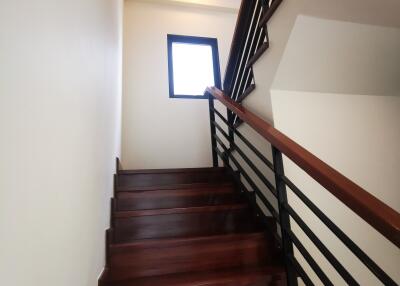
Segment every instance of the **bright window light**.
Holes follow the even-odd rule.
[[[172,43],[172,50],[173,75],[174,85],[174,95],[186,95],[203,96],[206,86],[214,86],[214,73],[213,66],[212,47],[208,45],[179,43]]]
[[[169,94],[170,98],[188,98],[205,99],[209,96],[204,94],[205,90],[208,86],[215,86],[220,88],[221,84],[220,72],[218,54],[218,48],[217,39],[213,38],[174,35],[167,35],[168,45],[168,60],[169,82]]]

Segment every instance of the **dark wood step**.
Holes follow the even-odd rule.
[[[257,233],[239,234],[177,239],[145,240],[127,244],[115,244],[110,246],[109,251],[110,258],[109,265],[112,270],[109,274],[109,280],[118,280],[137,277],[163,275],[167,274],[217,270],[237,267],[256,266],[269,264],[273,265],[278,257],[271,239],[263,232]]]
[[[158,196],[153,194],[150,195],[145,192],[141,192],[139,196],[129,198],[116,198],[116,210],[119,211],[140,210],[153,209],[178,208],[209,206],[225,204],[231,204],[240,202],[241,200],[239,196],[231,192],[228,193],[194,192],[189,191],[185,192],[173,192],[175,195],[167,194],[170,191],[165,191]]]
[[[287,285],[284,270],[282,267],[278,267],[264,266],[265,267],[236,268],[225,270],[203,272],[183,273],[149,277],[139,278],[131,280],[111,282],[106,282],[100,286],[283,286]]]
[[[205,182],[192,183],[174,184],[162,185],[140,186],[116,186],[116,191],[115,193],[117,194],[121,192],[137,192],[144,191],[167,190],[175,190],[182,189],[191,190],[201,188],[225,187],[228,186],[233,187],[233,183],[230,181],[223,181],[221,182],[213,182],[209,183]]]
[[[229,183],[225,184],[220,184],[188,184],[174,186],[170,186],[170,188],[152,189],[147,188],[145,189],[130,190],[124,191],[117,191],[115,195],[117,199],[123,198],[140,199],[148,199],[152,198],[156,199],[161,198],[177,197],[188,196],[186,197],[214,194],[223,194],[234,193],[234,185]]]
[[[200,207],[135,211],[116,212],[113,217],[114,242],[127,242],[139,239],[154,238],[169,238],[202,236],[232,233],[236,232],[241,233],[252,231],[260,228],[259,222],[253,217],[246,204],[234,204],[227,205]]]
[[[225,172],[226,169],[223,167],[205,167],[203,168],[181,168],[159,169],[147,169],[125,170],[121,170],[117,173],[120,174],[154,174],[159,173],[163,174],[174,173],[206,173],[221,172]]]
[[[227,182],[230,180],[225,169],[223,168],[205,168],[201,169],[182,169],[160,170],[142,170],[119,173],[117,177],[117,188],[136,188],[147,187],[185,184],[200,183],[210,183]]]

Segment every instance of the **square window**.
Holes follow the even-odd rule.
[[[218,55],[217,40],[212,38],[192,37],[186,36],[168,35],[168,53],[169,75],[169,87],[170,97],[175,98],[205,98],[204,93],[207,86],[220,86],[220,73]]]

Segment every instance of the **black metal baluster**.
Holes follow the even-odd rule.
[[[283,251],[286,257],[288,255],[294,257],[293,250],[293,244],[286,232],[282,229],[286,229],[290,230],[290,219],[289,215],[283,206],[288,202],[287,197],[286,185],[283,180],[284,172],[282,154],[279,150],[274,147],[272,147],[273,160],[275,177],[276,189],[278,195],[278,199],[279,213],[282,230],[281,229]],[[296,286],[298,285],[296,273],[291,264],[285,259],[286,272],[287,276],[287,282],[289,286]]]
[[[212,95],[208,93],[209,109],[210,123],[211,139],[212,155],[213,165],[214,167],[218,167],[218,155],[215,149],[217,145],[216,139],[215,139],[214,135],[216,135],[216,129],[214,124],[212,123],[215,121],[214,104],[214,99]]]

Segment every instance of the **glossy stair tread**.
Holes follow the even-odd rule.
[[[182,208],[192,207],[211,206],[231,204],[242,202],[243,198],[231,192],[225,193],[215,193],[193,192],[189,195],[183,192],[174,192],[174,195],[167,195],[163,194],[159,195],[148,195],[144,194],[143,196],[117,198],[115,201],[116,211],[144,210],[151,209],[159,209]],[[168,191],[163,193],[169,193]]]
[[[226,168],[222,167],[204,167],[202,168],[179,168],[157,169],[140,169],[124,170],[120,170],[119,169],[118,174],[149,174],[160,173],[164,174],[173,173],[203,173],[222,172],[226,172]]]
[[[168,185],[177,185],[199,183],[209,183],[228,182],[230,179],[225,169],[221,168],[206,168],[202,169],[181,169],[159,170],[142,170],[119,173],[117,176],[117,189],[136,188],[142,188],[156,186],[160,187]]]
[[[134,193],[146,191],[151,191],[174,190],[185,190],[190,191],[200,189],[208,189],[215,188],[217,189],[227,187],[233,188],[234,186],[233,182],[228,180],[228,181],[223,180],[219,182],[206,182],[184,183],[171,184],[161,185],[135,186],[128,186],[130,185],[125,186],[117,185],[115,192],[116,194],[123,193]]]
[[[264,265],[272,265],[276,263],[276,259],[279,257],[278,252],[274,251],[274,240],[263,231],[245,234],[236,234],[213,236],[173,239],[163,239],[143,240],[125,244],[112,244],[109,249],[109,265],[112,270],[109,274],[110,280],[119,280],[128,278],[153,276],[170,274],[233,268],[238,267]]]
[[[132,241],[137,239],[158,238],[171,238],[201,236],[214,235],[232,233],[246,233],[261,229],[260,223],[252,214],[247,205],[241,204],[228,205],[197,207],[186,208],[134,211],[116,212],[113,219],[114,241],[120,243]]]
[[[194,196],[201,195],[218,194],[235,193],[235,186],[231,183],[217,183],[213,184],[207,183],[193,184],[167,185],[159,188],[155,187],[148,187],[135,189],[117,190],[115,194],[117,198],[134,198],[139,199],[146,198],[154,198],[154,199],[171,197],[180,196]]]
[[[262,267],[242,268],[235,268],[226,270],[199,272],[183,273],[149,277],[135,279],[123,281],[105,282],[104,286],[282,286],[286,285],[286,281],[284,269],[282,266],[260,266]]]

